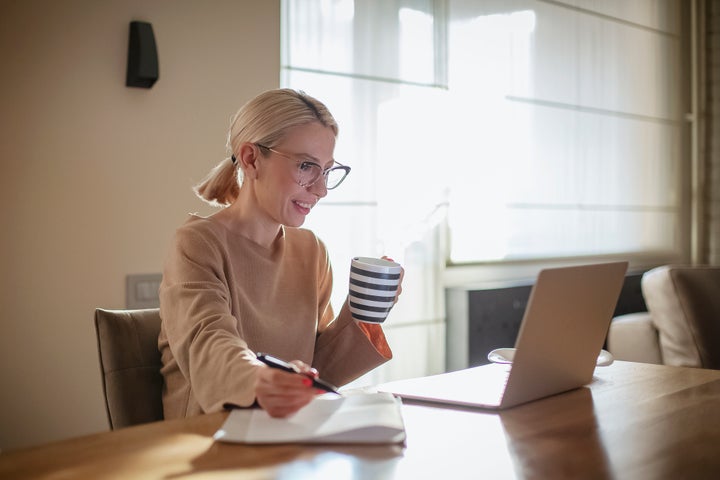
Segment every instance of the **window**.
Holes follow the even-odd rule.
[[[336,158],[354,169],[347,181],[319,204],[307,224],[329,244],[336,277],[336,306],[345,299],[341,286],[352,256],[388,254],[406,267],[403,298],[391,315],[386,331],[398,337],[400,348],[424,369],[416,373],[404,365],[385,375],[390,378],[441,371],[444,355],[442,270],[449,264],[619,254],[678,254],[686,241],[681,228],[684,172],[681,167],[683,124],[681,64],[680,2],[672,0],[543,1],[531,0],[283,0],[282,85],[307,91],[327,104],[341,125]]]
[[[491,260],[678,251],[683,240],[679,237],[681,136],[679,3],[671,1],[545,2],[538,1],[468,2],[452,1],[449,29],[449,92],[459,108],[454,111],[457,137],[468,141],[454,142],[448,154],[465,174],[450,177],[449,227],[453,238],[449,257],[456,262]],[[478,222],[483,226],[481,236],[476,235]]]

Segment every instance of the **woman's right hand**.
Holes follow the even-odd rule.
[[[261,408],[267,411],[270,416],[278,418],[285,417],[294,413],[311,401],[315,395],[322,392],[312,387],[312,380],[307,376],[286,372],[282,370],[271,368],[264,365],[260,365],[255,387],[256,399]],[[316,378],[319,372],[302,362],[295,360],[291,362],[300,368],[301,372]]]

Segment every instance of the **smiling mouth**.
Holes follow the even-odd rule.
[[[309,203],[297,201],[294,202],[294,203],[302,208],[310,210],[315,204],[313,203]]]

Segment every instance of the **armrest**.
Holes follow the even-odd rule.
[[[662,357],[659,345],[658,332],[652,321],[651,316],[648,312],[640,312],[618,316],[612,320],[608,334],[607,343],[608,351],[618,360],[657,364],[662,364]]]

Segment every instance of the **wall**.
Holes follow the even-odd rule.
[[[225,138],[230,117],[241,104],[262,90],[279,86],[279,1],[227,0],[23,0],[0,0],[0,160],[2,167],[0,190],[2,236],[0,241],[0,449],[6,450],[107,429],[92,316],[95,307],[124,308],[126,274],[160,272],[169,237],[189,211],[210,212],[192,193],[189,187],[225,156]],[[160,78],[152,89],[126,88],[125,83],[129,21],[145,20],[153,24],[160,62]]]

